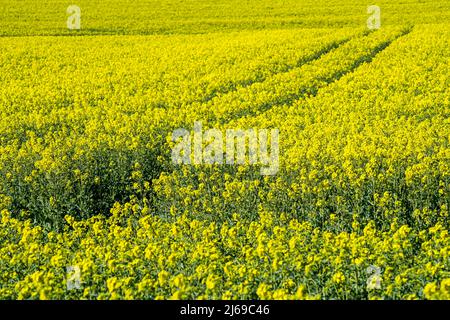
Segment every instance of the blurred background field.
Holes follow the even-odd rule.
[[[450,20],[450,2],[438,0],[407,0],[403,1],[381,0],[373,3],[362,0],[197,0],[143,0],[139,1],[125,0],[110,0],[100,1],[80,0],[74,1],[50,0],[43,2],[36,0],[0,0],[0,35],[7,36],[42,35],[51,35],[122,34],[145,34],[202,33],[227,30],[290,28],[334,28],[348,26],[357,27],[365,24],[367,17],[367,5],[376,4],[382,8],[382,25],[396,25],[430,23],[444,23]],[[73,3],[82,9],[82,31],[70,32],[66,27],[66,8]]]

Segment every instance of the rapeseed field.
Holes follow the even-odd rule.
[[[381,13],[381,28],[368,28],[367,1],[333,0],[237,0],[85,1],[0,1],[0,299],[450,299],[450,1],[377,1]],[[260,133],[258,147],[241,162],[229,159],[228,133]],[[77,31],[67,28],[67,6],[76,4],[81,10],[81,27]],[[173,161],[173,151],[181,141],[174,138],[174,132],[185,132],[183,143],[194,152],[181,154],[183,161]],[[276,162],[276,170],[268,174],[253,157]],[[270,151],[261,142],[261,132],[272,132]],[[237,154],[251,148],[251,137],[237,145]],[[213,144],[204,132],[210,132],[220,144]],[[213,161],[205,161],[210,150],[215,150]],[[203,130],[200,136],[196,128],[200,122]]]

